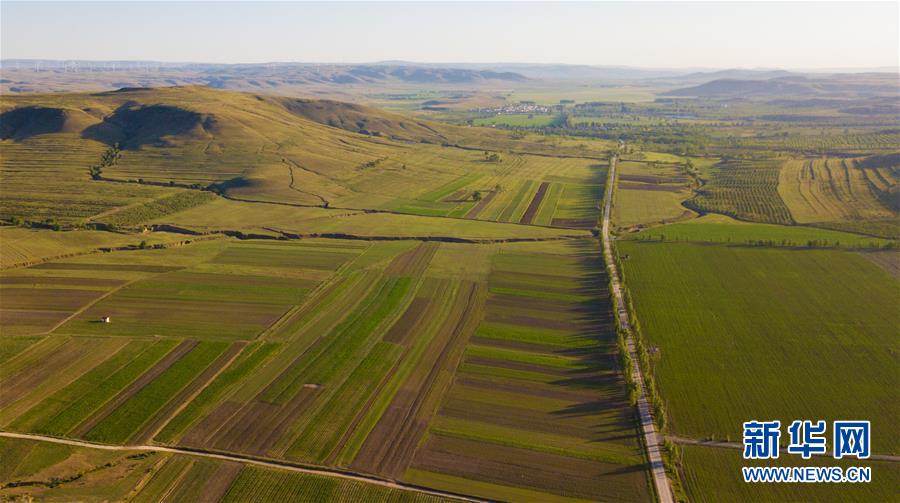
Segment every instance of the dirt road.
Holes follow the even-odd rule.
[[[606,192],[602,222],[602,237],[604,254],[613,292],[617,302],[618,310],[617,314],[621,327],[626,331],[626,340],[633,364],[634,377],[640,385],[640,395],[637,402],[644,441],[650,463],[655,490],[661,503],[674,503],[674,496],[662,462],[662,438],[656,430],[648,402],[643,378],[639,364],[640,360],[635,347],[628,314],[625,308],[624,298],[618,270],[612,254],[611,238],[609,231],[612,197],[615,184],[615,174],[617,159],[614,155],[610,162],[610,169],[607,181]]]
[[[393,489],[411,491],[459,501],[476,502],[480,503],[489,501],[467,496],[450,493],[354,473],[303,466],[285,461],[267,459],[223,453],[154,445],[113,445],[99,444],[77,440],[37,435],[9,432],[0,432],[0,437],[22,439],[60,444],[95,449],[115,451],[148,451],[165,452],[234,462],[293,472],[355,481],[382,486]]]

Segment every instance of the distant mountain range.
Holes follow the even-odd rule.
[[[526,77],[518,73],[487,69],[479,70],[460,68],[445,68],[392,64],[346,65],[289,63],[223,65],[202,63],[167,63],[128,61],[112,61],[104,62],[82,61],[4,60],[0,64],[4,71],[21,70],[79,73],[111,73],[116,72],[181,74],[192,81],[182,83],[204,84],[214,87],[228,87],[228,81],[256,80],[260,87],[308,83],[361,84],[394,81],[420,83],[467,83],[496,80],[501,81],[524,81]]]
[[[791,97],[820,97],[829,96],[838,97],[869,96],[897,94],[900,81],[897,74],[878,73],[876,74],[845,74],[811,77],[791,74],[765,79],[753,79],[721,78],[694,86],[681,88],[662,93],[666,96],[717,98],[744,98],[761,97],[768,98]]]
[[[297,95],[311,94],[345,99],[362,88],[398,89],[397,85],[451,86],[455,90],[487,85],[486,89],[523,86],[542,81],[598,83],[636,83],[664,89],[674,89],[664,94],[670,96],[724,97],[851,95],[891,92],[897,89],[897,70],[880,73],[798,73],[780,69],[652,69],[620,66],[508,63],[417,63],[401,61],[387,61],[365,64],[278,63],[258,64],[170,63],[139,61],[67,61],[18,59],[0,61],[0,92],[20,93],[27,92],[91,91],[133,87],[156,87],[186,85],[200,85],[214,88]]]

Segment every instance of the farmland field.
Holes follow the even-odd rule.
[[[152,71],[24,71],[4,60],[0,90],[0,500],[32,501],[658,501],[887,501],[896,499],[900,369],[900,245],[896,79],[883,73],[784,76],[741,85],[738,94],[725,94],[736,79],[716,79],[714,94],[703,96],[708,72],[647,78],[579,77],[583,74],[639,75],[642,69],[538,65],[494,71],[394,64],[312,67],[299,64],[245,65],[164,69],[165,88]],[[742,423],[750,419],[871,420],[874,482],[862,485],[745,484],[740,480]],[[849,466],[850,461],[819,458],[798,464]],[[807,88],[799,96],[751,90]]]
[[[1,275],[4,290],[18,288],[14,309],[39,313],[50,292],[65,290],[68,306],[42,339],[20,337],[8,349],[17,364],[3,367],[2,422],[7,430],[79,438],[100,443],[133,444],[152,440],[169,445],[264,456],[337,467],[450,491],[467,486],[467,492],[492,499],[528,495],[546,500],[609,498],[643,500],[648,490],[641,446],[616,359],[606,289],[595,244],[585,240],[495,244],[461,244],[417,241],[353,241],[318,238],[290,241],[218,239],[173,249],[137,250],[47,262]],[[143,491],[199,491],[193,473],[211,475],[218,470],[175,458],[164,463]],[[245,467],[223,499],[239,499],[262,475]],[[322,482],[342,495],[372,489]],[[493,467],[489,471],[469,472],[459,468],[474,462]],[[548,461],[559,468],[550,475],[536,476]],[[284,474],[272,487],[290,486],[293,475]],[[343,407],[347,403],[365,404],[361,409]],[[553,269],[554,275],[532,272]]]
[[[274,501],[319,499],[323,497],[337,501],[406,501],[424,503],[449,501],[453,499],[406,490],[386,487],[348,479],[338,480],[326,476],[285,471],[188,455],[131,450],[107,451],[4,438],[0,440],[0,456],[13,462],[4,463],[0,477],[5,483],[0,490],[0,498],[15,500],[29,495],[44,501],[65,501],[73,498],[83,501],[131,500],[140,502],[211,501],[244,501],[253,500]]]
[[[633,239],[647,240],[686,241],[744,245],[766,244],[772,246],[806,247],[815,242],[813,246],[859,248],[880,248],[892,242],[886,239],[808,226],[789,226],[743,222],[723,215],[709,214],[689,221],[654,227],[629,237]]]
[[[747,484],[740,478],[741,466],[751,465],[743,460],[739,450],[689,446],[684,446],[687,487],[692,501],[741,501],[750,500],[764,502],[830,500],[854,502],[889,501],[894,498],[900,474],[894,462],[876,461],[866,463],[872,467],[872,483],[852,484]],[[800,458],[781,459],[775,465],[806,466],[859,466],[854,460],[813,459],[807,462]]]
[[[688,200],[688,207],[699,211],[719,213],[743,220],[770,223],[786,224],[794,221],[788,208],[778,191],[781,167],[780,163],[772,161],[739,161],[719,164],[709,170],[710,178],[707,185],[700,189],[698,194],[695,198]]]
[[[660,348],[654,366],[662,393],[667,397],[673,432],[692,438],[740,438],[741,423],[751,416],[776,418],[789,423],[793,418],[813,416],[831,421],[843,417],[868,417],[874,423],[888,424],[898,411],[895,398],[897,341],[894,328],[900,322],[896,308],[900,295],[891,275],[857,254],[841,251],[757,249],[670,243],[621,242],[618,249],[629,256],[624,262],[625,276],[642,329],[649,343]],[[900,445],[890,436],[873,440],[873,451],[888,454],[900,453]],[[841,279],[850,275],[856,279],[852,284]],[[740,395],[740,401],[728,399]]]

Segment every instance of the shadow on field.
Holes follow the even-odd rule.
[[[570,242],[571,256],[577,258],[577,264],[582,273],[579,279],[579,286],[573,293],[589,296],[594,300],[578,304],[570,321],[579,325],[581,331],[577,337],[588,343],[585,348],[561,349],[556,354],[577,358],[580,364],[579,368],[571,371],[567,377],[554,381],[554,385],[581,390],[589,390],[596,398],[553,411],[554,416],[567,417],[591,416],[601,414],[594,426],[594,442],[624,441],[632,440],[635,446],[640,446],[636,410],[628,403],[627,388],[621,371],[617,352],[614,316],[608,288],[608,279],[603,262],[599,240]],[[647,469],[643,464],[621,468],[623,473]]]

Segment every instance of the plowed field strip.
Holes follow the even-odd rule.
[[[0,388],[0,407],[6,407],[31,391],[54,373],[65,367],[70,363],[86,354],[93,347],[88,344],[79,344],[75,339],[69,339],[63,346],[47,356],[36,365],[22,370],[9,378],[2,381]]]
[[[519,485],[564,496],[594,499],[609,498],[623,489],[627,491],[633,487],[632,479],[643,478],[642,467],[632,470],[617,464],[610,464],[510,447],[482,443],[468,440],[432,435],[416,457],[415,468],[493,483],[509,485],[513,481]]]
[[[491,191],[483,198],[472,208],[466,213],[465,218],[472,219],[476,219],[483,210],[488,206],[495,196],[497,192],[495,191]]]
[[[225,462],[220,464],[218,468],[204,486],[200,496],[200,503],[216,503],[220,501],[228,489],[236,478],[243,467],[243,465],[233,462]]]
[[[227,427],[220,430],[212,437],[211,444],[218,448],[229,451],[262,455],[272,448],[293,420],[307,407],[313,402],[319,392],[319,388],[304,387],[287,403],[283,405],[278,405],[260,401],[255,401],[243,407],[236,415],[231,418]]]
[[[384,341],[399,344],[405,344],[413,329],[422,316],[429,304],[430,299],[421,297],[415,297],[405,311],[384,336]]]
[[[527,224],[531,224],[536,216],[545,195],[550,185],[550,182],[542,182],[536,192],[533,198],[521,219],[519,223]]]
[[[407,276],[416,277],[420,276],[425,270],[439,247],[439,243],[433,242],[423,242],[413,249],[406,252],[396,257],[388,266],[385,270],[385,275],[391,277]]]
[[[395,478],[402,476],[411,462],[417,446],[437,405],[437,400],[446,390],[435,386],[441,373],[451,371],[456,367],[467,339],[479,322],[478,317],[474,315],[483,299],[483,293],[477,284],[467,284],[457,297],[458,308],[454,309],[449,320],[445,321],[442,332],[436,336],[431,349],[423,358],[404,387],[395,397],[388,409],[367,438],[352,466],[362,470]]]

